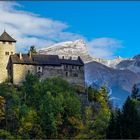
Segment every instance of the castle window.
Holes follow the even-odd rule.
[[[68,65],[65,65],[65,68],[68,68]]]
[[[29,69],[28,72],[29,75],[31,73]]]
[[[10,53],[13,54],[13,52]]]
[[[64,59],[64,56],[62,56],[62,59]]]
[[[81,67],[79,65],[79,70],[81,70]]]
[[[3,44],[6,44],[6,42],[3,42]]]
[[[78,74],[76,73],[73,74],[74,77],[78,77]]]
[[[70,57],[70,61],[72,59],[71,55]]]
[[[5,55],[9,55],[9,52],[5,52]]]
[[[12,42],[9,42],[9,44],[12,44]]]
[[[37,67],[37,72],[42,72],[42,67],[40,66]]]
[[[66,72],[66,78],[68,76],[68,72]]]
[[[72,69],[74,69],[74,65],[72,65]]]

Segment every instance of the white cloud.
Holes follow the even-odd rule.
[[[48,18],[44,18],[38,15],[24,11],[18,10],[17,9],[20,5],[14,2],[0,2],[0,32],[3,32],[4,28],[11,35],[18,40],[17,44],[18,50],[22,48],[23,48],[23,46],[28,47],[32,45],[36,45],[38,48],[46,46],[54,43],[57,41],[61,41],[79,39],[77,38],[81,37],[80,35],[64,31],[68,28],[68,25],[65,23],[60,21],[54,20]]]
[[[13,2],[2,2],[1,0],[0,5],[0,33],[2,33],[4,29],[14,38],[17,40],[17,50],[23,51],[27,51],[31,45],[36,45],[37,49],[46,47],[47,46],[51,45],[57,42],[65,41],[74,40],[82,38],[86,40],[88,40],[86,38],[81,35],[75,33],[69,32],[66,31],[69,26],[65,23],[61,21],[53,20],[49,18],[45,18],[40,16],[36,14],[25,11],[19,10],[22,5],[17,4],[19,3]],[[87,41],[88,43],[90,54],[92,54],[94,57],[111,58],[113,57],[116,50],[121,47],[121,42],[115,39],[109,38],[98,38],[90,41]]]
[[[92,40],[88,42],[89,50],[90,54],[94,57],[102,58],[111,59],[113,58],[115,53],[118,49],[122,47],[122,42],[118,40],[111,38],[103,37],[105,38],[97,38]]]

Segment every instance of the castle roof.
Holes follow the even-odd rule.
[[[0,41],[15,42],[17,41],[11,37],[5,30],[0,37]]]
[[[29,54],[22,54],[22,58],[20,58],[20,54],[13,54],[15,55],[11,55],[11,62],[14,64],[20,64],[35,65],[48,65],[57,66],[61,66],[62,64],[71,65],[83,66],[84,64],[80,57],[79,56],[77,60],[65,59],[61,59],[57,56],[59,55],[44,55],[40,54],[32,55],[30,58]]]

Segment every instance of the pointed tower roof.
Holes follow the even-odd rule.
[[[11,37],[5,30],[0,37],[0,41],[15,42],[17,41]]]

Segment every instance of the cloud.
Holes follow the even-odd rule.
[[[48,18],[44,18],[36,14],[20,10],[18,9],[22,6],[17,3],[13,2],[2,2],[1,0],[0,5],[0,32],[3,32],[4,28],[11,35],[18,40],[17,44],[18,50],[24,49],[25,51],[29,46],[34,45],[36,45],[38,49],[39,48],[42,47],[47,46],[56,42],[59,42],[69,40],[74,40],[82,37],[83,36],[73,33],[64,31],[68,28],[68,25],[66,23]]]
[[[4,29],[14,38],[17,40],[17,51],[22,51],[26,52],[29,48],[31,45],[35,45],[37,49],[46,47],[55,43],[72,40],[81,39],[81,38],[87,40],[87,46],[88,44],[90,54],[95,57],[108,58],[112,58],[117,49],[121,47],[121,42],[115,39],[111,38],[97,38],[90,41],[83,36],[82,35],[70,32],[66,32],[69,27],[67,23],[60,21],[42,17],[39,15],[29,12],[21,10],[18,10],[23,6],[15,2],[7,2],[1,1],[0,4],[0,33],[2,33]]]
[[[122,41],[112,38],[102,37],[104,38],[97,38],[92,40],[88,42],[89,50],[90,54],[94,57],[103,58],[110,59],[114,58],[114,55],[116,51],[120,48],[122,48]]]

